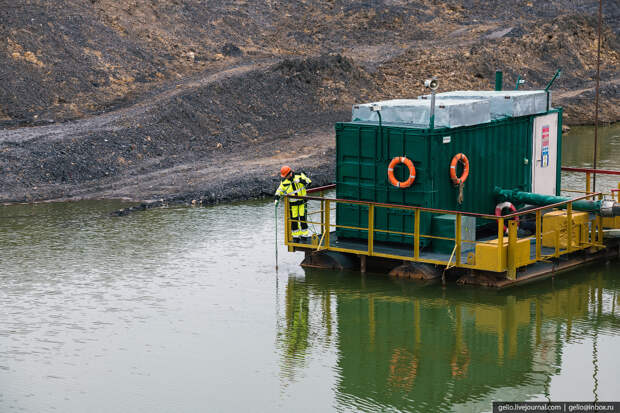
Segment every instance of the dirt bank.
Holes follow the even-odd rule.
[[[451,44],[445,47],[411,48],[404,53],[383,63],[377,70],[384,80],[377,82],[387,98],[414,97],[426,92],[419,79],[439,73],[441,85],[447,90],[490,89],[494,88],[494,73],[498,68],[504,72],[504,88],[513,90],[519,75],[526,83],[520,88],[531,89],[544,89],[558,68],[563,72],[553,85],[553,103],[565,107],[564,122],[572,125],[593,123],[594,113],[594,93],[596,69],[596,19],[577,15],[563,15],[555,18],[538,20],[531,28],[525,29],[520,22],[512,22],[508,25],[495,23],[458,29],[449,35]],[[601,51],[601,102],[600,121],[610,123],[620,121],[620,95],[617,90],[620,80],[620,42],[611,29],[605,27]]]
[[[565,124],[592,123],[596,44],[596,1],[512,2],[479,2],[466,0],[401,2],[389,1],[366,2],[332,1],[281,2],[275,1],[216,2],[207,9],[200,0],[132,0],[121,5],[111,0],[62,0],[53,6],[42,0],[20,0],[14,6],[0,9],[0,149],[0,203],[92,198],[161,199],[176,201],[202,200],[206,203],[269,195],[278,180],[277,171],[282,162],[310,172],[318,185],[333,180],[334,156],[333,123],[349,119],[351,104],[371,100],[414,97],[425,92],[420,81],[432,75],[439,77],[441,90],[490,89],[496,68],[505,71],[505,88],[512,88],[518,75],[526,79],[525,89],[543,88],[559,67],[564,71],[554,86],[554,102],[565,107]],[[601,121],[620,121],[620,41],[620,6],[610,1],[605,6],[601,75]]]
[[[293,161],[293,167],[308,171],[319,185],[333,178],[333,123],[351,116],[348,102],[360,99],[367,100],[376,94],[371,76],[340,55],[325,55],[317,58],[286,60],[273,64],[247,64],[190,81],[164,90],[135,105],[105,114],[54,125],[0,131],[0,166],[2,170],[0,199],[5,202],[25,202],[37,200],[99,198],[152,199],[206,199],[210,202],[258,196],[271,191],[276,182],[280,164]],[[358,96],[351,96],[348,90],[355,90]]]

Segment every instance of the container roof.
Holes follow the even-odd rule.
[[[354,105],[354,108],[361,107],[369,108],[373,106],[388,107],[412,108],[417,107],[423,107],[430,108],[430,101],[419,99],[391,99],[393,100],[388,100]],[[453,106],[470,105],[483,99],[456,99],[444,98],[440,101],[442,106]]]
[[[530,96],[543,94],[547,93],[543,90],[509,90],[493,91],[481,90],[477,91],[473,90],[469,90],[465,91],[457,91],[441,92],[436,94],[436,96],[441,97],[448,97],[481,98],[489,98],[503,96],[513,96],[517,97],[524,96]],[[429,95],[425,95],[426,97],[431,96]]]
[[[379,122],[401,124],[418,127],[422,125],[429,125],[431,116],[431,104],[429,100],[415,99],[396,99],[355,105],[352,111],[352,122]],[[434,127],[456,127],[487,123],[491,121],[488,99],[442,99],[435,104],[434,121]],[[380,112],[372,109],[376,106],[380,107]]]
[[[544,113],[549,109],[548,100],[551,94],[543,90],[505,90],[499,91],[477,90],[443,92],[436,94],[434,127],[448,127],[452,128],[487,123],[494,119],[526,116]],[[431,95],[424,95],[414,99],[394,99],[353,105],[352,122],[376,122],[380,120],[386,123],[404,124],[409,126],[430,125]],[[380,107],[380,114],[374,107]]]

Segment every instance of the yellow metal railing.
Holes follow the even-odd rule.
[[[562,167],[563,171],[578,173],[583,173],[585,178],[585,190],[577,190],[573,189],[569,190],[563,190],[563,192],[574,193],[589,194],[591,199],[601,199],[601,197],[591,191],[592,187],[592,178],[597,175],[616,176],[620,177],[620,171],[598,169]],[[611,189],[609,189],[610,180],[608,180],[604,185],[609,191],[609,193],[605,192],[604,195],[617,202],[620,203],[620,179],[617,183],[617,188],[613,188],[613,183]],[[620,216],[615,217],[610,217],[602,218],[602,228],[613,229],[620,229]]]
[[[506,273],[508,279],[516,279],[516,272],[518,268],[588,248],[603,248],[603,230],[600,216],[583,213],[578,213],[579,223],[574,223],[575,212],[572,207],[572,202],[593,197],[603,198],[601,193],[589,194],[547,206],[500,216],[364,201],[329,198],[322,196],[324,190],[332,189],[334,185],[320,188],[320,196],[295,197],[305,199],[311,207],[321,206],[307,214],[308,224],[320,228],[310,241],[293,240],[291,224],[300,221],[285,214],[285,243],[291,252],[296,249],[307,250],[327,250],[352,254],[379,257],[447,266]],[[393,231],[376,227],[375,222],[377,208],[393,209],[413,212],[414,221],[410,232]],[[495,221],[497,238],[477,241],[462,239],[462,216],[471,216],[484,220]],[[455,214],[455,234],[453,238],[421,233],[420,224],[424,214]],[[340,203],[368,207],[367,227],[336,225],[333,212]],[[398,248],[386,251],[385,245],[379,252],[375,239],[377,233],[400,235],[414,237],[409,249]],[[454,242],[454,248],[449,258],[442,259],[421,249],[421,239],[434,240],[445,240]],[[350,243],[332,242],[332,237],[336,229],[345,229],[366,232],[366,245],[358,241],[353,247]],[[524,219],[526,215],[533,215],[535,219],[535,234],[525,237],[518,237],[516,218]],[[550,231],[543,231],[544,212],[556,211],[563,208],[565,213],[555,212],[559,216],[560,228],[555,227]],[[473,247],[467,258],[463,259],[464,244]],[[289,198],[285,196],[284,203],[285,211],[289,211]],[[320,220],[312,218],[320,215]]]
[[[563,192],[574,193],[580,193],[592,195],[595,194],[591,191],[592,183],[592,177],[595,175],[606,175],[611,176],[613,175],[620,176],[620,171],[607,170],[599,169],[581,168],[567,167],[562,167],[563,171],[579,173],[585,173],[585,190],[564,189]],[[620,180],[617,184],[617,189],[611,189],[609,193],[604,193],[604,195],[609,196],[613,199],[617,199],[618,202],[620,202]]]

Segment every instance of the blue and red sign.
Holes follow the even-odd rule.
[[[542,132],[541,153],[541,157],[540,161],[541,163],[540,167],[548,167],[550,162],[549,145],[549,139],[550,129],[548,125],[542,126]]]

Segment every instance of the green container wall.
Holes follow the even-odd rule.
[[[432,207],[443,209],[493,214],[497,203],[493,193],[495,186],[531,191],[531,158],[533,118],[528,117],[510,118],[487,124],[444,131],[443,133],[430,135],[431,145],[431,163],[433,167],[433,185],[436,190]],[[450,163],[456,153],[463,153],[469,158],[470,170],[468,178],[464,185],[462,205],[457,203],[459,188],[453,184],[450,178]],[[444,136],[450,136],[450,143],[443,143]]]
[[[337,167],[337,197],[339,198],[408,205],[425,206],[432,202],[432,183],[429,177],[430,165],[428,164],[430,143],[422,131],[417,129],[396,127],[379,127],[375,125],[348,123],[340,123],[336,125]],[[392,186],[387,179],[387,167],[392,157],[406,154],[414,163],[416,170],[416,184],[405,190],[400,190]],[[375,229],[412,233],[414,226],[414,213],[397,209],[375,208]],[[337,224],[342,225],[366,228],[369,209],[365,206],[337,204]],[[375,232],[375,240],[413,244],[413,237],[379,232]],[[338,228],[337,236],[367,239],[367,232]],[[395,171],[395,177],[404,182],[408,177],[408,169],[401,164]],[[430,215],[421,219],[421,233],[428,233],[430,229]],[[427,240],[422,240],[422,246],[426,245]]]
[[[433,130],[412,128],[400,126],[357,123],[336,123],[337,173],[337,198],[390,203],[441,209],[493,214],[496,203],[493,193],[495,186],[531,191],[531,159],[533,116],[500,119],[486,124],[451,129],[447,128]],[[377,208],[375,214],[375,228],[394,231],[412,233],[414,226],[413,213],[400,210]],[[387,176],[387,167],[393,157],[405,155],[412,160],[416,169],[416,180],[411,187],[404,189],[396,188],[389,183]],[[470,161],[470,174],[464,186],[464,199],[462,204],[457,204],[458,190],[450,179],[450,160],[458,153],[464,153]],[[340,204],[337,207],[337,224],[356,227],[367,227],[368,207]],[[413,237],[376,232],[375,240],[405,243],[413,243]],[[367,232],[338,228],[337,236],[366,239]],[[422,234],[431,234],[431,213],[421,215],[420,230]],[[395,169],[395,177],[403,182],[409,176],[406,167],[401,165]],[[429,240],[421,238],[421,246],[428,245]],[[558,128],[558,148],[561,144],[561,136]],[[558,172],[562,165],[558,156]]]

